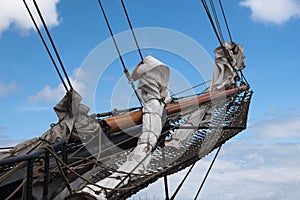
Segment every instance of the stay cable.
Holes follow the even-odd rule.
[[[26,0],[23,0],[23,2],[26,8],[35,27],[37,32],[38,32],[40,39],[41,39],[44,46],[48,54],[48,56],[49,56],[60,79],[66,91],[68,91],[68,88],[62,76],[62,74],[61,74],[57,65],[46,42],[36,22],[26,2]]]
[[[34,4],[40,18],[45,29],[47,35],[49,39],[54,51],[57,58],[60,64],[61,68],[68,83],[71,90],[73,90],[73,88],[70,80],[64,66],[57,49],[52,38],[50,33],[45,22],[40,10],[36,2],[36,0],[33,0]]]

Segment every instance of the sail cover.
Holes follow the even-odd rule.
[[[32,152],[36,150],[57,142],[64,141],[68,141],[71,137],[78,139],[86,137],[93,135],[100,134],[102,130],[99,123],[92,115],[87,115],[90,109],[86,106],[80,103],[83,98],[74,89],[66,94],[60,102],[58,102],[54,109],[56,113],[59,120],[56,124],[52,124],[50,129],[44,133],[41,137],[37,138],[33,138],[29,140],[23,142],[17,145],[12,149],[4,154],[0,154],[1,159],[8,157],[22,155]]]
[[[215,59],[214,72],[212,78],[210,89],[211,91],[216,90],[224,89],[231,86],[232,85],[234,85],[237,77],[237,72],[245,68],[246,65],[244,61],[245,56],[244,54],[244,50],[242,46],[233,42],[227,42],[222,46],[220,46],[216,48],[214,52],[215,54]]]
[[[170,72],[168,67],[164,64],[151,56],[148,56],[135,68],[132,76],[134,79],[139,81],[138,86],[138,93],[141,100],[144,105],[143,110],[143,128],[142,135],[140,136],[138,144],[147,145],[147,149],[151,151],[154,147],[161,132],[162,126],[162,115],[165,104],[169,102],[171,98],[170,97],[168,86]]]
[[[127,184],[130,178],[126,175],[130,173],[138,174],[142,174],[147,167],[150,161],[151,152],[156,144],[162,130],[162,116],[165,104],[169,102],[171,98],[170,97],[168,86],[170,72],[168,67],[158,60],[151,56],[147,56],[133,71],[132,77],[135,81],[139,81],[138,86],[138,95],[143,104],[143,120],[142,133],[139,138],[137,146],[133,150],[128,157],[126,162],[114,173],[108,177],[96,183],[98,185],[105,188],[115,189],[120,183]],[[100,189],[93,185],[87,185],[82,191],[90,194],[100,199],[105,199],[105,192],[103,191],[96,195],[94,192]]]

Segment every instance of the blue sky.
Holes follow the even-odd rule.
[[[255,92],[250,110],[248,128],[225,145],[205,187],[202,194],[205,199],[263,199],[294,199],[300,195],[300,160],[297,156],[300,152],[300,94],[297,88],[300,84],[299,74],[300,72],[299,41],[300,29],[300,0],[240,0],[238,1],[224,1],[224,6],[234,40],[244,46],[247,66],[244,73]],[[38,136],[48,129],[49,125],[57,120],[52,108],[63,95],[59,80],[42,44],[29,19],[21,1],[13,0],[0,0],[0,7],[0,137],[0,146],[8,146],[29,138]],[[77,1],[55,0],[51,1],[38,1],[67,70],[72,80],[76,79],[76,73],[92,50],[109,38],[109,33],[98,7],[97,1]],[[166,0],[125,0],[134,28],[154,27],[171,29],[187,36],[200,43],[212,58],[214,49],[218,44],[199,0],[182,1]],[[98,87],[96,96],[100,103],[96,107],[98,112],[110,110],[109,98],[112,87],[122,75],[121,66],[117,59],[104,74],[104,84]],[[120,33],[129,29],[119,1],[102,0],[114,32]],[[187,79],[197,79],[185,65],[190,65],[186,61],[164,51],[145,49],[142,53],[156,55],[169,65],[173,67]],[[209,156],[198,163],[193,176],[183,190],[180,199],[191,199],[187,197],[196,191],[197,185],[211,157]],[[163,198],[162,183],[158,182],[139,194],[150,199]],[[123,56],[130,70],[140,61],[137,52],[131,52]],[[82,83],[74,81],[75,87],[83,89]],[[178,174],[170,178],[175,181],[182,175]]]

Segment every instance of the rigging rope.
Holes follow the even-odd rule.
[[[158,147],[165,141],[163,140],[158,140],[158,141],[155,146],[151,151],[147,153],[145,157],[124,177],[126,178],[121,179],[121,181],[117,186],[116,185],[114,190],[122,185],[127,178],[130,178],[130,175],[133,174],[134,171],[153,153],[156,149]],[[161,136],[165,135],[169,133],[169,130],[167,130],[163,132],[159,135]],[[107,198],[110,198],[112,196],[112,192],[110,192],[109,194],[108,192]]]
[[[223,35],[223,34],[219,21],[215,6],[214,7],[214,3],[213,0],[210,0],[210,3],[211,9],[213,13],[214,18],[217,26],[220,38],[223,44],[225,41]]]
[[[219,33],[218,32],[215,24],[211,15],[210,11],[206,2],[206,0],[201,0],[202,3],[208,17],[215,34],[225,54],[225,56],[232,69],[236,74],[239,80],[240,78],[240,76],[237,71],[232,65],[232,58],[229,53],[227,49],[223,45],[225,41],[224,40],[221,28],[219,22],[214,5],[213,0],[209,0],[210,2],[211,8],[214,15],[215,20],[218,27]],[[223,16],[226,20],[224,9],[222,9],[223,13]],[[231,35],[229,29],[229,27],[228,30],[231,37]],[[220,5],[222,5],[221,3]],[[228,27],[228,23],[227,26]],[[226,21],[227,23],[227,20]]]
[[[247,85],[249,85],[247,80],[244,75],[242,71],[240,71],[240,72],[242,79],[243,80],[244,80]]]
[[[170,96],[173,97],[179,95],[177,94],[182,94],[183,93],[191,90],[201,86],[210,82],[212,81],[210,80],[205,82],[204,82],[196,85],[192,87],[186,89],[172,95]]]
[[[205,176],[200,186],[194,199],[194,200],[198,200],[197,199],[204,184],[207,178],[214,163],[221,149],[222,145],[223,144],[221,144],[218,149],[212,161],[206,174],[205,175]]]
[[[227,20],[223,7],[222,2],[223,1],[219,0],[219,3],[222,13],[224,19],[228,34],[230,38],[230,41],[233,42],[231,34]]]
[[[131,31],[132,34],[136,45],[139,53],[139,55],[141,59],[142,62],[143,60],[143,56],[140,49],[137,39],[132,26],[130,19],[128,14],[124,3],[123,0],[121,0],[121,3],[127,19],[128,23],[130,27]]]
[[[192,170],[195,165],[196,161],[195,164],[194,162],[190,168],[181,182],[176,189],[174,193],[170,199],[170,200],[174,200],[174,199],[181,188],[187,177],[188,177]]]
[[[169,195],[168,186],[168,182],[167,175],[164,175],[163,179],[164,177],[164,182],[165,196],[166,197],[165,200],[170,200]],[[165,160],[165,150],[166,149],[162,148],[162,156],[164,162]]]
[[[27,10],[27,11],[29,14],[32,21],[33,22],[37,32],[38,32],[40,39],[41,39],[44,46],[45,47],[48,54],[60,79],[66,91],[68,91],[67,85],[66,84],[61,74],[53,57],[42,34],[41,33],[41,32],[31,12],[26,2],[26,0],[23,0],[23,2]]]
[[[201,0],[202,3],[208,17],[213,29],[216,36],[220,44],[220,46],[222,46],[223,48],[223,44],[217,30],[214,22],[212,17],[210,13],[210,11],[206,2],[206,0]]]
[[[106,24],[108,28],[113,41],[114,45],[116,49],[120,60],[123,67],[124,74],[125,74],[132,88],[133,89],[136,96],[141,106],[142,106],[141,100],[140,99],[136,91],[135,87],[133,83],[133,80],[125,64],[121,54],[118,46],[113,33],[110,25],[108,20],[103,6],[101,2],[101,0],[98,0],[98,3],[99,5],[105,20]]]
[[[113,41],[114,45],[116,49],[120,60],[123,67],[124,73],[126,69],[127,72],[128,71],[126,67],[123,59],[118,46],[116,42],[115,38],[110,25],[106,15],[105,11],[101,2],[101,0],[98,0],[98,3],[99,5],[105,20],[106,24],[108,28]]]
[[[64,66],[60,57],[58,51],[56,47],[49,31],[42,15],[38,6],[36,2],[36,0],[33,0],[35,7],[42,22],[48,37],[50,41],[56,56],[60,64],[61,68],[68,83],[71,91],[72,90],[73,90],[72,84],[71,83]]]

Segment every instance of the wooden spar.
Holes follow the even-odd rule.
[[[133,126],[138,125],[142,123],[142,110],[138,110],[138,111],[131,112],[127,114],[111,117],[104,119],[103,120],[108,127],[107,129],[109,133],[113,133]]]
[[[203,95],[183,100],[177,103],[173,103],[169,104],[166,106],[166,110],[168,115],[174,114],[188,109],[195,106],[199,106],[206,103],[226,97],[231,96],[239,92],[244,91],[249,89],[249,85],[243,85],[243,86],[230,89],[222,91],[218,91],[210,93],[203,94]],[[107,129],[109,133],[113,133],[142,123],[142,110],[138,110],[130,113],[113,117],[111,117],[104,119],[103,120],[108,127],[108,129]]]
[[[244,91],[249,89],[249,85],[243,85],[243,86],[230,89],[221,91],[216,91],[212,93],[207,93],[196,97],[183,100],[177,103],[172,104],[168,104],[166,107],[167,113],[168,115],[177,113],[183,111],[184,111],[189,108],[195,106],[197,106],[213,101],[226,97],[230,96],[241,91]]]

